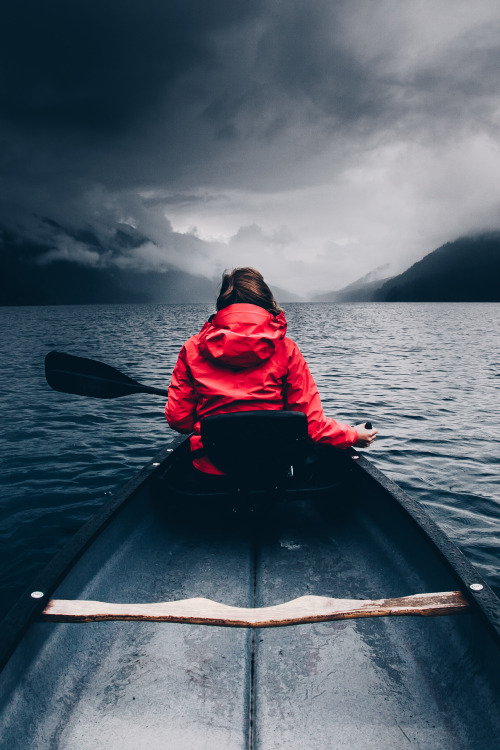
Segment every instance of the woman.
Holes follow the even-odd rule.
[[[191,448],[194,453],[193,464],[198,471],[218,475],[223,474],[204,454],[200,434],[200,420],[210,415],[231,412],[263,409],[300,411],[307,415],[309,436],[312,441],[341,448],[352,446],[368,447],[376,437],[377,431],[361,425],[354,427],[339,423],[324,414],[315,382],[297,345],[285,336],[287,325],[283,311],[279,308],[270,289],[259,272],[251,268],[239,268],[224,274],[216,306],[218,312],[206,322],[199,333],[189,339],[182,348],[172,376],[165,413],[170,426],[181,433],[192,433]]]

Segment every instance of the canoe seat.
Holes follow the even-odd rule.
[[[328,446],[315,444],[308,439],[307,418],[302,412],[261,410],[246,412],[239,412],[210,416],[201,421],[201,435],[204,448],[203,452],[226,476],[204,474],[193,469],[192,456],[188,439],[176,452],[176,461],[168,464],[157,478],[157,495],[162,505],[164,497],[169,497],[168,509],[189,507],[183,501],[201,503],[201,507],[212,508],[215,501],[230,501],[231,505],[246,504],[250,496],[256,503],[263,501],[266,506],[271,497],[284,497],[296,500],[308,498],[313,494],[318,498],[343,497],[342,487],[352,468],[351,453]]]
[[[201,436],[205,453],[218,468],[230,477],[236,477],[244,483],[269,480],[275,481],[293,474],[292,467],[303,462],[307,448],[308,434],[307,418],[304,413],[292,411],[259,410],[223,414],[207,417],[201,421]]]

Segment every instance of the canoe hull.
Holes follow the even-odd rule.
[[[470,614],[431,618],[382,618],[338,621],[259,630],[148,622],[32,623],[2,672],[1,732],[7,748],[19,748],[177,748],[399,748],[407,746],[457,750],[495,747],[499,733],[500,658],[494,628],[477,605]],[[53,592],[53,598],[130,602],[146,602],[203,597],[238,607],[268,607],[308,594],[356,599],[394,597],[463,587],[462,577],[396,498],[357,461],[349,503],[340,495],[327,502],[275,500],[271,507],[246,515],[227,508],[194,517],[189,508],[173,513],[166,494],[158,495],[158,477],[177,459],[161,459],[125,498],[113,516]]]

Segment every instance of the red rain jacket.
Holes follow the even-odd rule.
[[[200,434],[200,420],[207,416],[221,413],[265,409],[301,411],[308,417],[308,430],[311,440],[347,449],[359,438],[355,429],[325,416],[315,382],[297,345],[285,336],[287,325],[284,314],[272,315],[263,308],[249,304],[235,304],[221,310],[206,323],[198,334],[188,339],[182,348],[172,376],[165,413],[170,426],[181,433],[193,433],[190,446],[194,452],[202,449]],[[214,474],[222,473],[204,456],[199,456],[192,462],[200,470]]]

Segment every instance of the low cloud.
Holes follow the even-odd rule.
[[[37,260],[38,265],[44,266],[59,261],[66,261],[94,268],[103,267],[102,256],[97,252],[89,249],[85,244],[75,241],[70,238],[68,238],[60,242],[60,247],[51,249],[39,256]]]

